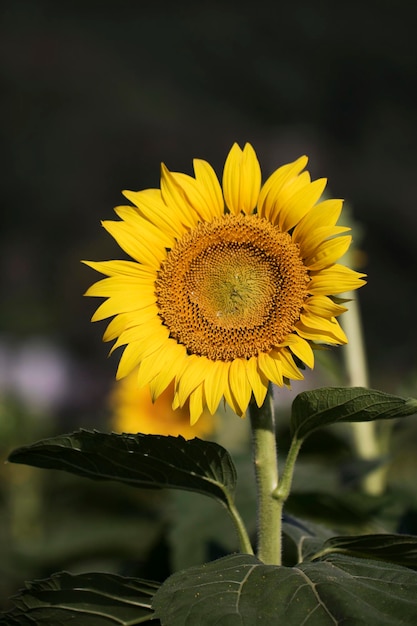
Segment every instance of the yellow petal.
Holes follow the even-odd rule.
[[[208,162],[196,158],[193,163],[196,179],[207,197],[210,198],[210,205],[212,209],[212,215],[220,217],[224,212],[224,203],[222,191],[220,184],[214,170]]]
[[[121,356],[116,375],[116,380],[119,380],[124,377],[128,375],[138,364],[140,360],[140,347],[138,342],[134,342],[127,345],[126,346]]]
[[[190,395],[189,405],[190,413],[190,421],[191,427],[197,422],[203,411],[203,384],[201,383]]]
[[[265,217],[269,220],[272,209],[276,202],[276,200],[284,186],[290,181],[295,179],[306,166],[308,162],[308,158],[306,156],[302,156],[295,161],[280,167],[268,178],[260,190],[258,202],[258,213],[260,217]]]
[[[149,322],[141,327],[148,334],[142,338],[142,359],[154,353],[161,348],[166,348],[168,344],[167,341],[169,337],[169,330],[161,324],[157,322]],[[124,333],[128,333],[131,329],[127,329]]]
[[[195,159],[194,162],[195,178],[182,173],[169,173],[171,178],[181,196],[188,204],[191,210],[201,219],[207,221],[211,221],[214,217],[223,215],[224,211],[224,203],[221,188],[215,173],[211,166],[206,161]]]
[[[363,279],[366,275],[355,271],[342,265],[336,264],[329,268],[318,271],[316,275],[312,275],[308,288],[309,292],[314,295],[330,295],[342,293],[357,289],[366,283]]]
[[[227,384],[230,365],[229,362],[216,361],[218,362],[211,362],[207,372],[204,384],[204,388],[207,406],[212,416],[216,411],[224,393],[224,389]]]
[[[315,230],[321,227],[329,227],[334,226],[339,218],[342,209],[343,201],[335,199],[326,200],[314,206],[301,220],[295,227],[292,236],[294,242],[300,244],[303,250],[304,241],[308,242],[308,239]]]
[[[202,383],[210,370],[211,362],[205,357],[194,355],[190,355],[185,360],[180,370],[176,376],[176,393],[178,394],[179,402],[179,406],[183,406],[189,396],[196,387]]]
[[[305,258],[305,264],[310,271],[318,270],[332,265],[345,254],[351,244],[352,238],[351,236],[344,236],[332,239],[331,239],[322,243],[316,250],[313,256]]]
[[[155,270],[151,269],[132,261],[118,261],[105,261],[101,262],[85,261],[81,261],[81,262],[99,272],[108,276],[126,276],[142,278],[149,277],[151,280],[156,275]]]
[[[293,353],[297,357],[310,368],[314,368],[314,356],[313,351],[309,343],[296,334],[293,333],[286,338],[282,345],[284,346],[288,346]]]
[[[318,247],[325,241],[336,236],[351,230],[349,227],[329,226],[331,227],[320,227],[310,232],[308,238],[304,239],[301,245],[301,257],[304,259],[313,256]]]
[[[247,361],[246,366],[246,371],[248,378],[250,384],[252,388],[254,397],[259,408],[263,405],[268,389],[268,380],[266,376],[258,368],[258,357],[252,357]]]
[[[141,324],[137,323],[137,324],[128,328],[124,329],[111,349],[110,354],[116,349],[121,346],[133,342],[137,342],[140,346],[141,357],[142,359],[159,349],[163,345],[166,343],[170,332],[157,320],[151,320]]]
[[[196,226],[199,220],[199,216],[191,206],[182,187],[178,182],[178,180],[167,168],[163,163],[161,166],[161,189],[162,197],[166,205],[175,211],[176,218],[180,220],[182,224],[192,228]]]
[[[323,178],[308,184],[297,191],[284,203],[279,206],[278,211],[274,208],[274,223],[277,223],[282,231],[288,231],[298,224],[303,217],[307,214],[320,198],[326,186],[327,180]]]
[[[157,350],[148,356],[144,358],[141,355],[141,360],[139,365],[137,378],[138,380],[138,385],[141,387],[148,384],[160,373],[162,368],[162,364],[159,358],[162,349]],[[167,384],[174,378],[174,373],[171,378]]]
[[[299,192],[307,189],[311,182],[309,171],[304,171],[298,176],[286,182],[275,196],[273,195],[273,191],[270,192],[268,199],[271,206],[268,218],[273,224],[277,224],[280,216],[282,207],[290,202],[292,197]]]
[[[154,225],[149,220],[142,217],[137,210],[136,207],[128,206],[118,206],[114,208],[114,210],[118,217],[126,223],[130,224],[133,231],[150,246],[162,246],[169,249],[172,248],[175,242],[175,238]]]
[[[261,172],[259,163],[255,152],[252,146],[247,143],[242,151],[239,146],[235,143],[229,153],[225,163],[223,177],[223,191],[226,204],[232,214],[238,215],[242,212],[248,214],[252,213],[257,204],[261,183]]]
[[[226,402],[234,412],[235,414],[241,416],[239,417],[243,417],[243,413],[241,411],[239,404],[236,399],[232,393],[230,386],[229,384],[225,385],[224,393],[224,397]]]
[[[85,293],[86,296],[101,297],[119,297],[124,295],[128,301],[131,295],[136,295],[141,293],[148,294],[153,292],[155,288],[153,283],[149,277],[114,276],[112,277],[105,278],[91,285]]]
[[[112,341],[118,337],[129,325],[131,321],[131,315],[127,314],[119,314],[111,320],[106,329],[103,336],[103,341],[105,342]]]
[[[159,363],[160,370],[154,377],[152,376],[151,365],[148,371],[146,362],[142,362],[139,368],[138,377],[141,380],[149,379],[150,388],[153,401],[166,389],[175,377],[176,373],[180,370],[182,364],[186,357],[186,348],[172,339],[168,339],[157,352],[147,358]]]
[[[166,256],[166,251],[163,245],[152,244],[151,247],[146,240],[143,240],[140,232],[135,232],[131,225],[124,222],[108,221],[103,221],[102,225],[111,235],[117,242],[122,249],[130,256],[137,261],[154,268],[158,269],[162,261]]]
[[[280,361],[271,357],[269,353],[260,353],[258,356],[258,364],[260,369],[269,380],[275,384],[279,386],[283,386],[283,376],[282,365]]]
[[[145,309],[156,302],[156,298],[155,294],[148,291],[143,290],[139,293],[123,294],[109,298],[98,307],[92,317],[92,321],[99,321],[118,314],[131,312],[132,311]]]
[[[292,356],[288,350],[284,348],[276,355],[281,361],[282,368],[283,372],[283,376],[289,379],[296,380],[303,380],[304,376],[295,363]]]
[[[179,409],[180,407],[178,393],[174,391],[174,395],[172,405],[172,410],[175,411]]]
[[[172,382],[174,377],[170,371],[164,370],[158,374],[150,381],[149,386],[152,402],[155,402],[159,397],[167,388]]]
[[[140,215],[147,219],[164,232],[177,238],[181,237],[186,231],[186,229],[180,220],[176,218],[175,213],[163,201],[160,189],[148,189],[140,191],[123,191],[123,195],[136,206]]]
[[[127,328],[136,324],[141,325],[147,325],[152,322],[155,321],[158,315],[158,308],[153,304],[134,312],[134,319],[131,315],[131,320],[129,324],[126,325],[126,329]]]
[[[333,344],[347,344],[347,338],[344,332],[335,318],[325,319],[309,314],[300,314],[300,320],[296,325],[297,333],[302,337],[314,341],[320,341]]]
[[[252,394],[252,390],[246,372],[245,360],[241,359],[234,359],[231,363],[229,373],[229,382],[232,393],[238,404],[242,414],[246,411]]]
[[[304,304],[304,309],[314,315],[329,318],[337,316],[347,311],[347,308],[335,303],[331,298],[321,295],[309,297]]]

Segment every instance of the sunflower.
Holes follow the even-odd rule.
[[[206,409],[196,425],[190,426],[190,415],[187,402],[181,409],[173,410],[171,406],[174,389],[173,383],[166,388],[154,403],[152,402],[148,387],[138,388],[137,377],[133,371],[121,380],[115,382],[109,397],[109,405],[112,428],[116,432],[170,435],[175,436],[182,435],[186,440],[197,436],[203,438],[213,434],[216,424],[212,417]]]
[[[304,156],[275,170],[262,186],[260,166],[254,149],[247,143],[243,150],[235,143],[226,158],[221,186],[213,168],[204,160],[193,160],[195,177],[170,171],[162,164],[160,189],[122,192],[134,206],[120,206],[114,209],[120,220],[103,222],[103,226],[133,260],[86,262],[89,266],[107,276],[93,285],[85,295],[106,297],[93,316],[93,321],[113,317],[103,337],[104,341],[116,340],[112,350],[124,345],[116,377],[120,379],[136,369],[138,386],[149,385],[154,400],[174,381],[173,408],[183,407],[188,400],[192,425],[196,422],[206,406],[213,415],[223,397],[237,415],[243,415],[253,397],[259,407],[265,400],[269,382],[282,386],[303,377],[300,366],[314,367],[313,347],[318,344],[345,344],[347,339],[336,318],[346,310],[334,296],[358,288],[364,284],[363,275],[337,262],[351,244],[350,228],[336,225],[342,209],[342,199],[321,199],[327,179],[312,180],[305,169],[308,159]]]

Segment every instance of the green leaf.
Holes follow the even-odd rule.
[[[293,436],[299,439],[303,439],[317,429],[327,425],[343,422],[352,422],[371,421],[379,419],[390,419],[409,416],[417,412],[417,400],[410,398],[404,398],[379,391],[358,387],[349,388],[341,387],[326,387],[300,393],[294,400],[292,405],[291,428]]]
[[[13,599],[15,606],[12,610],[0,616],[0,626],[59,626],[70,623],[79,626],[133,626],[137,624],[158,623],[154,621],[154,613],[151,607],[152,598],[159,587],[159,583],[133,578],[126,578],[111,574],[95,573],[72,575],[66,572],[61,572],[48,579],[26,583],[26,589]]]
[[[372,534],[365,535],[333,537],[324,542],[320,550],[314,553],[308,555],[309,560],[321,559],[333,554],[343,554],[368,559],[376,559],[400,565],[414,569],[417,569],[417,537],[411,535],[389,534]]]
[[[382,562],[358,559],[342,555],[332,555],[324,561],[305,563],[292,568],[266,565],[253,556],[240,554],[226,557],[203,566],[181,571],[170,577],[155,594],[152,605],[163,626],[183,626],[189,624],[195,626],[252,626],[257,623],[266,626],[299,626],[303,624],[310,626],[332,626],[343,625],[368,626],[373,623],[382,626],[415,626],[417,611],[417,573],[404,567]]]
[[[218,444],[197,439],[186,440],[182,437],[136,434],[108,434],[95,431],[80,430],[73,433],[43,440],[31,445],[19,448],[10,454],[9,461],[49,469],[57,469],[97,480],[114,480],[139,488],[175,488],[199,492],[216,498],[227,505],[230,495],[234,493],[236,482],[236,471],[230,456],[227,451]]]
[[[285,514],[282,526],[285,565],[292,565],[304,561],[306,555],[320,551],[327,540],[335,534],[327,528],[321,525]]]

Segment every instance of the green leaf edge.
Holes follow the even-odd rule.
[[[395,419],[409,416],[417,413],[417,399],[410,397],[406,398],[378,390],[362,387],[322,387],[302,392],[296,396],[292,404],[291,415],[291,429],[292,437],[296,439],[304,439],[310,434],[319,429],[332,424],[347,422],[356,422],[375,421],[379,419]],[[384,402],[398,403],[398,412],[388,408],[374,416],[366,414],[370,407],[375,406],[377,402],[372,403],[368,407],[364,407],[358,411],[353,411],[338,418],[322,422],[309,428],[307,424],[312,420],[317,420],[318,416],[337,410],[337,406],[346,408],[349,404],[364,398],[373,396],[379,399],[382,407]],[[308,398],[329,395],[329,392],[347,396],[345,400],[317,411],[297,424],[298,413],[302,413],[303,405],[307,407],[310,403]]]
[[[178,489],[191,491],[215,498],[229,509],[234,496],[237,478],[236,468],[228,451],[220,445],[214,442],[208,442],[198,438],[187,440],[180,435],[177,437],[160,435],[136,433],[104,433],[97,430],[80,429],[74,432],[44,439],[28,445],[17,448],[11,452],[7,460],[8,462],[25,464],[44,469],[56,469],[74,474],[94,480],[112,480],[123,483],[135,488],[152,489]],[[69,450],[77,451],[77,448],[57,444],[62,439],[84,435],[109,439],[112,438],[129,441],[141,438],[145,440],[154,441],[162,440],[168,442],[179,441],[186,448],[190,448],[205,445],[212,449],[216,449],[219,454],[224,458],[229,472],[231,481],[227,483],[212,479],[210,477],[196,474],[188,470],[182,470],[180,466],[175,468],[179,471],[183,471],[190,476],[194,475],[202,482],[212,485],[217,493],[207,490],[200,489],[186,484],[179,486],[173,484],[152,482],[153,483],[139,482],[135,484],[135,479],[129,480],[110,475],[95,475],[93,470],[89,475],[88,470],[78,470],[71,467],[55,467],[50,464],[32,461],[20,460],[18,457],[37,452],[42,457],[42,448],[51,445]],[[51,457],[44,455],[47,459]],[[143,456],[150,456],[144,453]]]

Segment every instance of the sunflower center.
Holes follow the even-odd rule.
[[[293,331],[307,294],[308,273],[300,257],[299,246],[293,243],[289,234],[281,232],[269,222],[254,215],[246,216],[226,215],[209,223],[202,222],[180,239],[168,254],[160,269],[156,286],[157,303],[160,317],[169,330],[171,337],[186,346],[188,352],[214,360],[232,360],[236,358],[248,358],[270,350],[282,342],[286,335]]]

